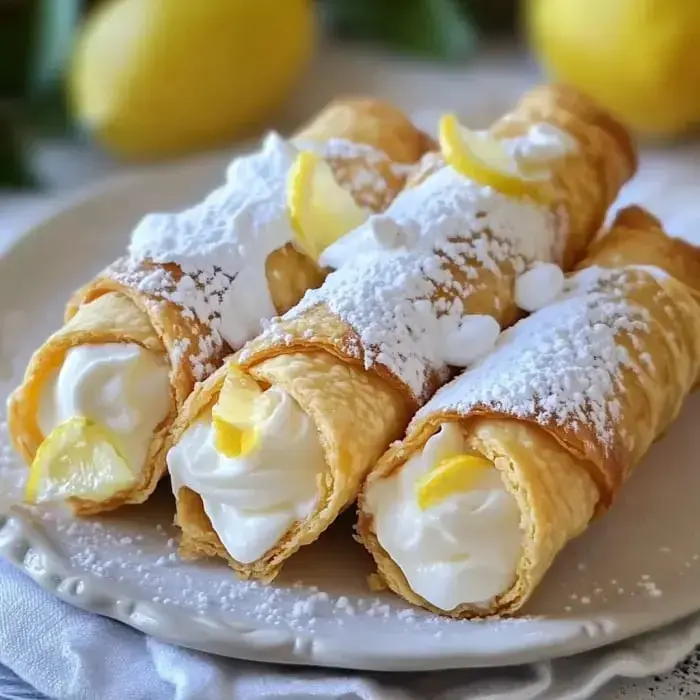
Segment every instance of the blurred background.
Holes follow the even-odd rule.
[[[86,179],[124,164],[152,163],[227,146],[273,126],[282,128],[308,116],[334,93],[368,89],[375,71],[390,62],[395,80],[404,81],[402,95],[410,95],[410,108],[458,108],[460,96],[476,91],[487,108],[492,95],[488,86],[526,72],[535,80],[542,70],[591,94],[645,138],[666,139],[690,135],[700,120],[700,0],[316,0],[0,0],[0,187],[36,191]],[[425,86],[411,94],[410,78],[418,73],[441,76],[441,105]],[[444,95],[451,90],[457,105],[444,104]],[[489,68],[476,79],[475,65]]]

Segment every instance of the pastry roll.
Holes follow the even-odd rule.
[[[392,446],[369,475],[360,498],[359,536],[375,559],[383,582],[409,602],[458,619],[513,614],[523,606],[566,543],[586,530],[593,517],[606,511],[653,441],[667,429],[700,376],[700,249],[666,236],[657,220],[637,207],[621,211],[610,232],[593,249],[580,270],[569,277],[561,298],[502,333],[493,352],[440,390],[415,416],[404,439]]]
[[[167,460],[177,503],[177,521],[182,530],[181,551],[186,556],[219,555],[241,576],[272,580],[285,560],[302,546],[313,542],[355,498],[366,473],[393,440],[399,438],[413,414],[452,374],[452,366],[465,366],[492,346],[500,330],[517,319],[516,284],[534,269],[536,279],[562,273],[554,263],[571,265],[598,229],[612,200],[635,167],[634,153],[625,131],[582,97],[567,90],[546,87],[532,92],[514,112],[496,124],[482,142],[536,161],[549,193],[546,203],[521,195],[515,196],[480,183],[434,156],[382,215],[375,217],[325,250],[321,260],[336,269],[318,290],[307,293],[299,305],[267,326],[266,330],[194,391],[175,422]],[[532,280],[523,286],[532,297]]]
[[[185,212],[147,215],[134,230],[128,255],[116,261],[73,296],[68,305],[64,325],[39,348],[30,360],[23,383],[9,401],[9,424],[14,445],[29,464],[40,460],[30,478],[29,499],[65,499],[80,516],[146,500],[165,471],[163,444],[179,408],[195,386],[213,372],[227,355],[259,332],[262,319],[283,313],[294,305],[307,289],[320,285],[326,274],[298,230],[304,227],[305,206],[317,206],[310,197],[299,197],[301,225],[290,214],[289,196],[292,174],[304,155],[315,155],[305,184],[312,195],[316,174],[328,175],[321,195],[334,195],[333,202],[321,202],[325,225],[337,199],[363,217],[386,206],[403,186],[409,164],[418,160],[429,143],[426,137],[392,106],[376,100],[356,99],[331,104],[291,142],[271,132],[258,152],[231,162],[225,184]]]

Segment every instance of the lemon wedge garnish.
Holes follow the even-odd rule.
[[[237,458],[242,457],[250,453],[254,448],[257,443],[257,436],[255,428],[242,429],[220,420],[214,419],[215,437],[215,446],[218,452],[229,458]]]
[[[425,510],[440,503],[446,498],[455,493],[468,491],[485,470],[493,467],[492,461],[477,455],[462,454],[445,458],[439,461],[435,467],[425,474],[416,482],[415,487],[417,502],[420,509]]]
[[[287,188],[287,201],[290,218],[300,245],[315,260],[331,244],[366,221],[368,214],[356,203],[351,194],[338,184],[328,163],[317,154],[301,150],[290,170]]]
[[[95,501],[104,501],[116,493],[133,485],[136,478],[111,441],[108,431],[96,423],[84,417],[74,417],[58,425],[42,442],[31,465],[25,492],[25,499],[31,503],[61,500],[72,497]]]
[[[215,447],[220,453],[229,458],[235,458],[244,456],[253,450],[258,440],[256,425],[267,413],[267,404],[264,393],[255,381],[243,372],[234,364],[230,364],[217,402],[212,409],[212,414],[215,436]]]
[[[213,409],[213,417],[235,425],[248,424],[256,402],[263,393],[256,381],[242,371],[237,365],[230,363],[227,369],[227,373],[217,402]]]
[[[443,157],[448,164],[460,173],[483,186],[489,186],[505,195],[522,198],[526,196],[545,204],[548,199],[548,183],[550,171],[540,166],[529,165],[515,156],[500,141],[485,134],[472,131],[461,125],[454,114],[447,114],[442,117],[439,126],[439,141]]]

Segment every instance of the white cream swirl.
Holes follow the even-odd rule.
[[[201,496],[205,510],[214,529],[232,558],[243,564],[254,562],[272,548],[294,523],[310,515],[318,504],[320,479],[327,469],[324,453],[313,421],[286,391],[273,386],[265,392],[272,405],[272,410],[266,418],[256,425],[258,439],[252,451],[242,457],[229,458],[216,451],[214,429],[210,413],[205,414],[189,427],[180,440],[169,452],[167,458],[174,494],[184,485]]]
[[[512,139],[507,142],[512,149],[516,157],[531,163],[541,163],[546,164],[554,160],[563,158],[578,149],[578,142],[571,134],[549,123],[536,123],[531,126],[526,135],[517,139]]]
[[[134,343],[82,344],[69,350],[61,367],[47,381],[40,398],[38,424],[45,437],[60,424],[74,417],[83,416],[108,428],[119,441],[118,448],[132,472],[138,475],[143,468],[155,429],[166,417],[171,407],[171,397],[168,366],[166,360]]]
[[[478,476],[470,490],[453,494],[426,510],[419,508],[416,497],[416,482],[443,458],[466,453],[466,445],[461,429],[456,424],[444,424],[439,432],[430,438],[422,451],[391,476],[374,482],[368,487],[366,506],[374,518],[374,528],[380,544],[402,570],[414,592],[441,609],[448,611],[463,603],[483,605],[506,590],[513,583],[522,548],[519,509],[515,499],[508,491],[497,468],[488,469]]]

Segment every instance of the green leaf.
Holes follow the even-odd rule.
[[[83,6],[83,0],[34,0],[35,8],[35,38],[30,77],[29,91],[30,97],[56,91],[63,84],[65,73],[72,51]]]
[[[386,44],[394,48],[424,56],[453,59],[463,58],[473,52],[477,44],[477,33],[470,19],[469,14],[458,0],[335,0],[326,2],[325,9],[332,25],[341,36],[365,39]]]
[[[63,80],[74,42],[81,14],[88,4],[87,0],[0,0],[0,98],[32,97],[47,91],[55,92]]]
[[[19,97],[25,92],[32,42],[33,16],[29,4],[18,0],[4,4],[0,3],[0,100],[6,100]]]
[[[400,36],[402,44],[418,53],[440,56],[452,59],[462,58],[472,53],[477,43],[477,35],[473,26],[454,0],[425,0],[415,3],[412,12],[408,12],[398,24],[401,30]]]
[[[45,135],[62,136],[69,135],[72,130],[71,116],[66,97],[65,80],[82,13],[86,0],[35,0],[35,50],[32,57],[26,98],[21,113],[21,118],[30,133],[40,133]]]
[[[37,182],[26,157],[26,153],[14,124],[15,120],[4,109],[0,111],[0,187],[20,188],[27,187],[35,187]]]
[[[481,33],[495,34],[512,33],[516,32],[521,5],[517,0],[461,0],[461,5],[469,14]]]
[[[51,90],[47,90],[29,99],[19,107],[20,114],[19,119],[29,132],[54,137],[72,137],[77,131],[77,127],[74,123],[65,91],[58,86]]]

